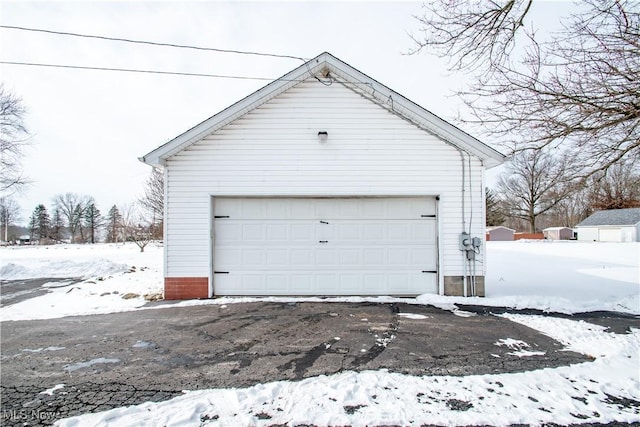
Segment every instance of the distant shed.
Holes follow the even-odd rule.
[[[574,237],[574,233],[572,229],[567,227],[550,227],[543,230],[543,234],[545,239],[550,240],[569,240]]]
[[[495,227],[488,227],[486,234],[486,241],[514,241],[514,236],[515,230],[502,226],[497,226]]]

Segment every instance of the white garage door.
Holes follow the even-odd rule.
[[[433,198],[229,198],[215,197],[214,202],[214,250],[213,259],[215,295],[415,295],[425,293],[437,293],[436,206]]]
[[[599,231],[599,241],[604,242],[622,242],[622,232],[621,228],[601,228]]]

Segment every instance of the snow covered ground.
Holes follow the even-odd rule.
[[[414,299],[402,299],[403,302],[434,305],[454,309],[454,303],[539,309],[551,312],[571,313],[604,310],[640,314],[640,243],[594,243],[572,242],[519,241],[515,242],[487,242],[486,298],[457,298],[426,294]],[[73,315],[98,314],[138,309],[146,303],[142,296],[161,292],[163,284],[162,271],[162,246],[149,244],[143,253],[132,243],[122,244],[69,245],[9,247],[0,247],[0,279],[57,278],[83,277],[85,281],[65,287],[55,284],[50,287],[50,293],[2,308],[0,317],[2,321],[55,318]],[[221,298],[214,300],[202,300],[178,302],[161,306],[185,306],[197,304],[225,304],[258,300],[254,298]],[[336,298],[331,301],[363,301],[392,302],[398,299],[386,297],[373,298]],[[318,298],[301,298],[296,301],[324,301]],[[263,298],[260,300],[287,301],[287,298]]]
[[[59,283],[52,283],[48,287],[49,293],[21,302],[3,307],[0,311],[1,321],[57,318],[74,315],[101,314],[137,309],[146,303],[144,295],[162,292],[162,246],[157,244],[149,244],[142,253],[134,243],[120,244],[70,245],[0,247],[0,280],[12,280],[36,278],[80,278],[84,280],[64,287]]]
[[[460,377],[446,376],[409,376],[385,371],[345,372],[336,375],[313,377],[298,382],[279,381],[243,389],[228,389],[185,391],[183,395],[168,401],[133,406],[60,420],[56,425],[67,427],[85,426],[129,426],[150,425],[183,426],[214,425],[218,426],[319,425],[351,425],[355,426],[396,425],[410,426],[429,425],[486,425],[503,426],[513,424],[539,425],[543,423],[571,424],[578,423],[636,422],[640,421],[640,408],[636,407],[640,389],[638,378],[640,331],[634,330],[633,334],[621,335],[605,332],[603,327],[571,320],[540,316],[504,315],[509,319],[539,330],[564,344],[568,350],[578,351],[595,357],[595,361],[571,366],[511,374],[484,375]],[[495,344],[503,345],[507,338]]]
[[[185,391],[184,395],[168,401],[154,402],[61,420],[58,426],[199,425],[210,423],[223,426],[288,424],[343,425],[406,425],[441,424],[445,425],[510,424],[640,422],[639,395],[640,331],[622,335],[608,332],[602,327],[580,321],[550,317],[506,314],[505,318],[534,328],[564,344],[567,349],[593,356],[595,361],[571,366],[520,373],[460,377],[440,376],[415,377],[384,371],[350,372],[310,378],[298,382],[279,381],[243,389]],[[568,313],[597,310],[609,310],[640,314],[640,243],[525,242],[488,242],[487,298],[457,298],[428,295],[401,301],[417,304],[432,304],[454,311],[456,303],[529,308]],[[1,309],[1,321],[50,318],[141,309],[145,302],[142,295],[162,291],[162,247],[149,245],[143,254],[132,243],[38,247],[0,248],[0,279],[6,280],[36,277],[82,277],[84,281],[67,286],[49,288],[51,292]],[[509,346],[518,357],[536,357],[526,344],[505,335],[495,346]],[[258,300],[254,298],[221,298],[214,300],[175,302],[158,308],[204,304],[226,304]],[[330,301],[399,301],[389,297],[373,298],[337,298]],[[65,385],[61,384],[43,392],[63,394]],[[288,298],[264,298],[263,300],[286,301]],[[317,297],[296,300],[324,301]],[[121,298],[127,294],[140,295],[129,299]]]

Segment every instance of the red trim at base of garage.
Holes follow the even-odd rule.
[[[180,300],[202,298],[208,298],[208,277],[166,277],[164,280],[164,300]]]

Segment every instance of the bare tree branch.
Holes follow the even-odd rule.
[[[441,56],[452,55],[455,62],[451,70],[481,71],[469,87],[458,92],[472,116],[462,120],[468,124],[477,126],[478,131],[511,153],[544,149],[554,154],[572,159],[572,165],[566,170],[570,178],[580,177],[585,181],[591,176],[616,164],[640,159],[640,3],[629,0],[587,0],[563,21],[563,28],[544,42],[538,42],[533,32],[519,29],[532,6],[533,0],[509,0],[472,3],[439,1],[430,4],[435,14],[420,19],[425,35],[425,40],[416,40],[418,51],[430,48]],[[510,55],[518,43],[523,53],[516,58]]]
[[[17,190],[29,182],[23,174],[21,162],[24,156],[24,149],[29,143],[27,130],[24,124],[24,117],[26,110],[20,98],[4,89],[4,84],[0,84],[0,191],[2,194]]]
[[[428,50],[451,60],[451,68],[458,70],[468,69],[475,70],[481,69],[485,70],[502,65],[507,61],[514,46],[517,35],[521,32],[526,17],[534,0],[518,0],[471,2],[467,0],[454,0],[452,1],[429,2],[423,5],[423,15],[414,17],[422,24],[421,37],[412,36],[415,46],[411,53]]]

